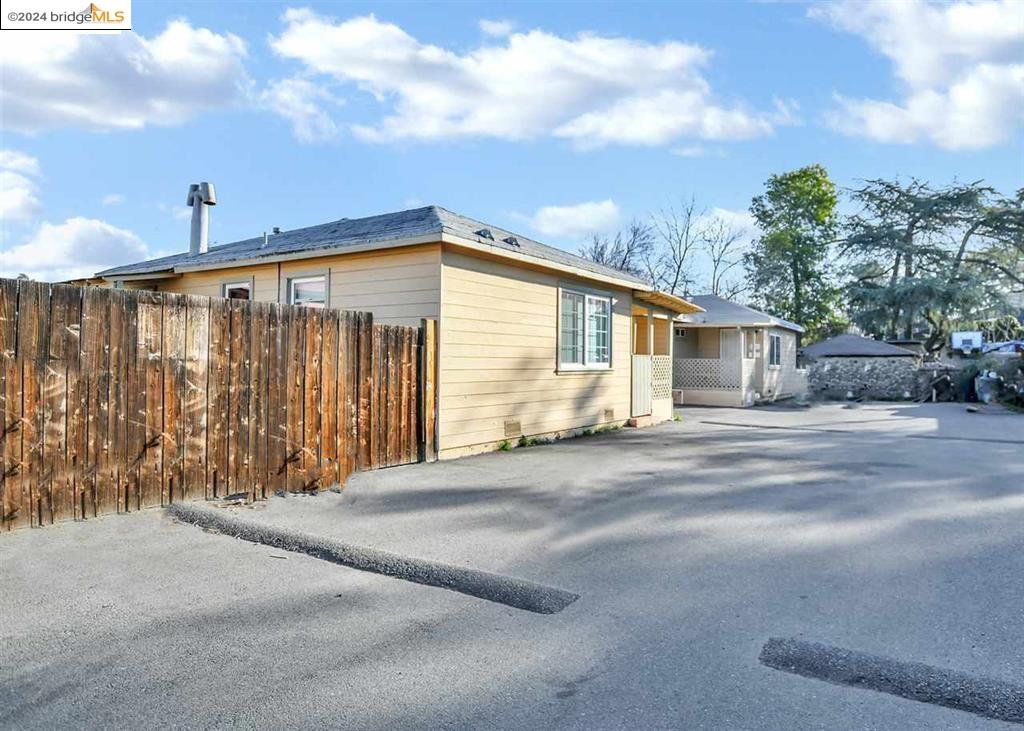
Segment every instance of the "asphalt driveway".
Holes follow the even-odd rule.
[[[557,614],[540,615],[441,589],[416,585],[178,524],[159,511],[0,536],[0,726],[13,728],[104,727],[567,728],[852,729],[1021,728],[956,710],[783,673],[757,662],[770,636],[801,639],[1024,683],[1024,416],[1004,413],[967,414],[961,405],[871,405],[849,409],[836,405],[804,410],[687,409],[682,422],[453,461],[354,475],[343,493],[281,498],[235,511],[245,518],[384,550],[523,578],[579,593],[580,598]]]

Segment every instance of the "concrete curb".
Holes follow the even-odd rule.
[[[762,664],[775,669],[836,684],[865,688],[898,696],[904,698],[966,711],[992,719],[1024,724],[1024,686],[997,679],[973,676],[960,672],[914,662],[905,662],[837,647],[794,639],[770,638],[761,651],[759,659]]]
[[[443,588],[520,609],[543,614],[555,614],[579,598],[577,594],[525,580],[437,562],[405,556],[328,539],[298,531],[276,528],[237,518],[224,509],[215,509],[192,503],[174,503],[168,509],[169,514],[179,520],[241,539],[303,554],[359,570],[376,573],[424,585]]]

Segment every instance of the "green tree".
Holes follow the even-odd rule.
[[[837,310],[839,291],[829,276],[828,255],[837,230],[837,192],[825,169],[819,165],[813,165],[770,177],[763,193],[753,199],[750,210],[762,233],[744,259],[751,297],[757,305],[776,315],[800,324],[806,329],[808,339],[813,340],[831,334],[842,325]]]
[[[943,345],[954,320],[998,316],[1007,312],[1009,295],[1024,290],[1024,217],[1021,195],[1009,200],[981,183],[955,184],[938,189],[913,178],[905,184],[898,181],[870,180],[852,194],[862,209],[847,221],[847,235],[841,249],[851,263],[852,280],[847,287],[849,306],[855,322],[869,333],[891,337],[925,338],[927,350],[934,352]]]

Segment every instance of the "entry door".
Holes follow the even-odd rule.
[[[742,332],[738,330],[720,330],[720,364],[722,379],[732,388],[743,387],[742,378],[742,362],[743,353]]]
[[[631,417],[644,416],[651,414],[652,376],[652,357],[648,355],[632,355],[632,384]]]

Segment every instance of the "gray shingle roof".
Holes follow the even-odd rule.
[[[355,219],[344,219],[271,235],[265,247],[262,236],[213,247],[207,253],[195,255],[184,253],[108,269],[96,274],[104,278],[172,272],[177,268],[229,266],[234,262],[249,261],[307,252],[344,253],[344,248],[392,242],[398,240],[446,232],[477,241],[501,250],[516,252],[542,260],[569,266],[643,285],[643,281],[636,277],[505,230],[452,212],[438,206],[426,207]],[[494,239],[482,238],[475,233],[483,229],[489,230]],[[516,244],[503,240],[512,237]]]
[[[916,357],[915,353],[909,350],[880,341],[854,334],[843,334],[808,346],[803,349],[804,355],[808,357]]]
[[[776,326],[802,333],[804,329],[802,326],[715,295],[695,295],[686,299],[691,302],[703,308],[706,312],[700,314],[692,315],[688,319],[693,322],[701,324],[710,324],[760,326]]]

